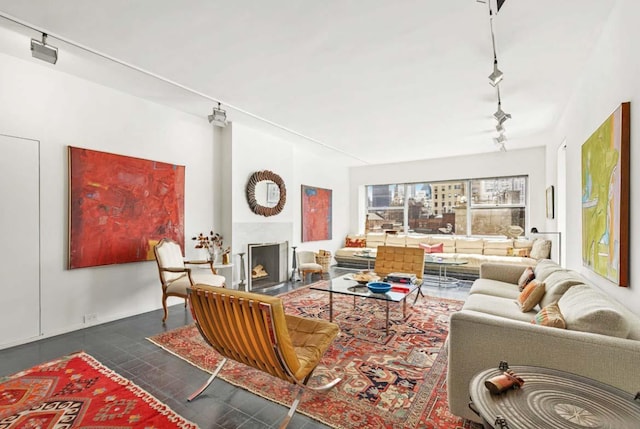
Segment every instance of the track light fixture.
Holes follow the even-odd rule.
[[[31,49],[32,57],[45,61],[52,64],[56,64],[58,57],[58,48],[51,46],[46,43],[47,35],[46,33],[42,33],[42,42],[31,38]]]
[[[498,125],[502,126],[505,121],[509,119],[511,119],[511,114],[506,113],[502,110],[500,101],[498,104],[498,110],[493,114],[494,118],[498,121]]]
[[[495,128],[498,133],[502,133],[506,132],[506,129],[503,124],[499,123],[498,123]]]
[[[497,85],[502,81],[504,75],[503,72],[498,69],[498,65],[497,60],[496,58],[494,61],[494,66],[493,71],[489,76],[490,84],[495,87]]]
[[[209,122],[216,126],[221,127],[225,127],[227,124],[226,111],[221,108],[221,104],[219,101],[217,107],[214,107],[211,115],[208,115]]]
[[[502,144],[507,141],[507,138],[505,134],[501,134],[496,138],[494,138],[494,142],[497,144]]]

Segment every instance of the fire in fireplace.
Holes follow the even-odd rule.
[[[278,285],[287,281],[288,267],[288,242],[283,242],[279,243],[248,244],[248,265],[250,274],[248,277],[248,290],[263,289]]]

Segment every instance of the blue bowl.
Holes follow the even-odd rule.
[[[391,284],[386,282],[370,282],[366,284],[368,285],[367,286],[370,291],[374,293],[383,293],[388,292],[391,288]]]

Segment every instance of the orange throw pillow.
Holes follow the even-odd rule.
[[[533,309],[541,300],[545,293],[545,284],[536,280],[532,280],[532,281],[528,283],[518,297],[517,302],[522,312],[527,312]]]

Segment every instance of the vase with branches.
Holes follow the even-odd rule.
[[[200,233],[196,236],[192,237],[192,240],[196,241],[195,248],[198,249],[203,249],[207,251],[211,260],[215,263],[218,256],[230,251],[230,249],[223,249],[223,237],[218,233],[214,233],[212,230],[208,233],[210,234]]]

